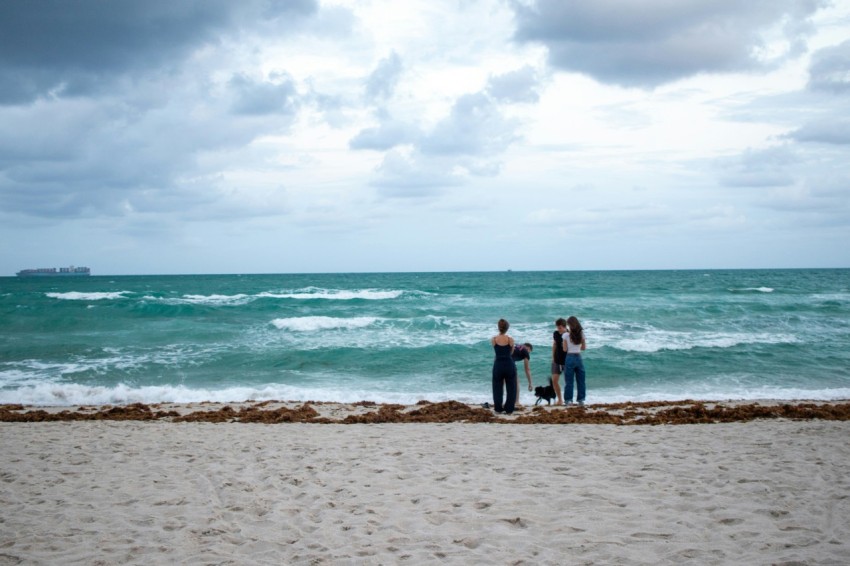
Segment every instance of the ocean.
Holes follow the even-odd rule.
[[[575,314],[585,327],[588,403],[689,399],[702,400],[795,399],[830,400],[850,398],[850,269],[803,269],[793,270],[606,271],[142,276],[94,276],[83,278],[0,278],[0,402],[58,406],[133,403],[266,400],[415,403],[420,400],[480,403],[491,401],[492,338],[498,318],[507,318],[515,341],[534,344],[531,365],[534,385],[545,385],[549,377],[554,320]],[[536,399],[527,390],[520,365],[522,402],[529,405]]]

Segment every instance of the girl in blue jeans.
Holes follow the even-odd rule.
[[[582,326],[575,316],[570,316],[567,320],[568,333],[563,335],[563,348],[566,353],[565,366],[565,379],[564,400],[566,405],[571,404],[573,393],[573,380],[575,379],[577,390],[576,402],[580,405],[584,405],[586,393],[585,371],[580,353],[586,349],[586,342]]]

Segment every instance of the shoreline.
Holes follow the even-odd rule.
[[[358,403],[274,401],[227,403],[222,402],[134,404],[115,406],[82,405],[65,407],[12,404],[0,405],[0,422],[101,421],[140,421],[238,423],[382,424],[387,423],[456,423],[657,425],[662,424],[705,424],[729,422],[746,422],[761,419],[824,420],[850,421],[850,401],[786,401],[770,400],[748,401],[682,401],[636,402],[563,407],[545,404],[520,406],[512,415],[496,414],[492,409],[453,401],[437,402],[421,401],[414,405],[405,405],[364,401]]]

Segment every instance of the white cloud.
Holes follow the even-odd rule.
[[[462,184],[462,178],[454,172],[446,169],[447,162],[416,154],[404,153],[397,151],[391,151],[386,154],[382,163],[377,169],[377,178],[373,180],[372,184],[380,189],[382,195],[394,197],[415,197],[432,196],[446,187]]]

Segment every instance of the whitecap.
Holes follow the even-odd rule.
[[[192,388],[181,385],[149,386],[132,386],[122,383],[112,386],[94,386],[71,383],[41,383],[14,389],[0,390],[0,404],[15,403],[39,406],[111,405],[170,403],[231,402],[277,400],[306,402],[312,400],[330,402],[351,403],[366,400],[382,403],[414,404],[424,399],[434,402],[455,400],[466,403],[479,403],[488,399],[488,394],[480,392],[478,388],[464,388],[456,390],[427,391],[406,389],[396,381],[349,387],[334,385],[340,383],[336,374],[324,378],[317,376],[313,384],[294,385],[274,383],[227,387],[220,389]]]
[[[31,359],[8,362],[0,366],[0,387],[67,380],[75,378],[77,374],[89,373],[103,376],[118,372],[131,372],[149,370],[151,366],[173,367],[198,366],[226,349],[226,345],[214,345],[189,347],[181,345],[167,345],[163,347],[131,351],[117,348],[104,348],[102,357],[86,357],[76,356],[64,362],[46,361]]]
[[[633,352],[650,353],[664,351],[689,350],[699,348],[707,348],[726,349],[745,344],[789,344],[798,343],[800,339],[788,334],[754,333],[716,333],[682,332],[651,330],[642,333],[638,336],[616,338],[616,339],[601,340],[602,345],[607,345],[617,349]]]
[[[822,301],[845,302],[850,300],[850,293],[821,293],[812,295],[811,298],[815,300]]]
[[[183,295],[183,302],[190,304],[211,305],[242,305],[252,301],[253,297],[245,294],[227,295],[221,295],[215,294],[213,295]]]
[[[266,347],[279,347],[282,340],[292,348],[305,351],[327,348],[362,348],[372,350],[407,348],[419,349],[437,345],[472,345],[485,343],[494,333],[490,324],[475,324],[444,317],[427,316],[420,318],[393,319],[377,317],[356,317],[344,318],[320,316],[281,318],[270,321],[269,326],[288,332],[282,333],[269,329],[269,334],[259,332],[252,334],[252,342]],[[531,334],[519,331],[513,336],[521,342],[530,340],[539,343]],[[322,340],[316,340],[315,332],[323,332]]]
[[[259,297],[306,300],[309,299],[313,300],[317,299],[328,300],[352,300],[356,299],[367,300],[378,300],[397,299],[406,292],[402,290],[360,289],[346,290],[328,289],[313,287],[306,288],[290,291],[274,292],[266,292],[256,295]]]
[[[311,401],[350,403],[366,400],[381,403],[397,403],[412,405],[423,399],[435,402],[453,400],[474,405],[491,399],[477,387],[463,386],[451,390],[429,391],[401,390],[390,385],[377,383],[357,387],[331,386],[321,381],[312,385],[263,384],[216,389],[204,388],[190,388],[182,385],[136,387],[121,383],[114,386],[93,386],[78,384],[45,383],[13,389],[0,389],[0,404],[20,404],[38,406],[123,405],[135,403],[199,403],[207,401],[221,403],[274,400],[304,402]],[[676,401],[684,399],[703,400],[796,400],[832,401],[850,399],[850,388],[818,389],[788,388],[773,386],[753,386],[715,383],[697,387],[692,384],[634,387],[620,387],[589,390],[589,404],[634,401]]]
[[[214,294],[212,295],[198,295],[186,294],[179,298],[173,297],[160,297],[149,295],[144,296],[142,300],[160,303],[168,305],[192,305],[215,306],[238,306],[250,303],[254,300],[254,296],[245,294],[227,295]]]
[[[351,329],[368,327],[376,322],[379,319],[375,317],[362,317],[340,318],[321,316],[310,316],[304,317],[281,318],[270,321],[274,326],[281,330],[287,330],[295,332],[310,332],[333,329]]]
[[[48,297],[63,300],[114,300],[124,298],[124,296],[130,293],[129,291],[120,291],[116,292],[72,292],[58,293],[54,292],[44,293]]]

